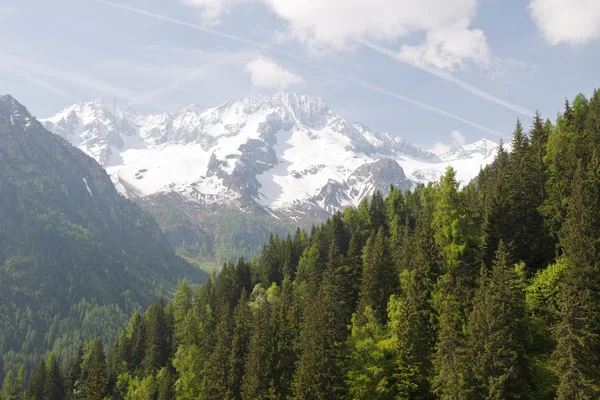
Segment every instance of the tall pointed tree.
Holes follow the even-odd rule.
[[[81,376],[82,384],[82,388],[81,393],[82,397],[88,400],[102,400],[107,393],[108,387],[107,372],[105,354],[101,340],[96,339],[89,343],[88,347],[83,359]]]
[[[359,295],[359,310],[369,306],[382,325],[387,321],[387,304],[391,295],[395,293],[398,289],[399,284],[395,266],[390,252],[388,240],[383,227],[380,227],[377,233],[372,235],[367,244],[364,256],[362,279]]]
[[[479,287],[475,295],[473,309],[469,317],[467,328],[468,336],[469,370],[469,390],[475,398],[496,399],[520,399],[527,390],[527,377],[528,367],[526,359],[526,352],[528,340],[528,332],[524,290],[525,286],[525,278],[522,263],[515,267],[510,262],[506,247],[500,242],[491,271],[483,268],[480,276]]]
[[[565,223],[561,231],[560,240],[567,263],[560,298],[560,319],[555,331],[556,347],[554,352],[555,368],[559,381],[557,392],[557,399],[589,399],[600,398],[600,247],[598,239],[600,235],[600,161],[596,154],[585,170],[581,164],[573,182],[573,190]]]
[[[65,396],[64,385],[63,377],[59,365],[58,360],[55,354],[51,353],[47,361],[45,387],[45,400],[63,400]]]
[[[34,369],[30,377],[28,388],[26,394],[26,400],[45,400],[45,387],[47,371],[46,366],[46,362],[43,358],[38,365]]]
[[[465,375],[465,338],[463,330],[473,290],[473,261],[470,256],[475,240],[476,231],[459,194],[455,171],[450,167],[442,178],[437,190],[432,225],[434,229],[434,237],[441,254],[441,276],[436,285],[433,297],[433,303],[438,316],[438,333],[436,351],[433,360],[434,376],[432,380],[433,390],[442,399],[458,399],[464,397]]]
[[[329,252],[329,261],[325,270],[322,284],[315,299],[310,303],[304,317],[301,329],[299,345],[300,354],[298,363],[292,380],[293,398],[298,399],[318,399],[339,398],[345,394],[343,363],[343,353],[344,343],[348,335],[347,328],[351,314],[347,303],[343,299],[347,296],[341,283],[348,278],[343,267],[343,258],[333,243]]]

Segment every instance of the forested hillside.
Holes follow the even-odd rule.
[[[28,366],[35,365],[50,349],[61,359],[76,355],[79,344],[99,336],[106,344],[114,341],[135,310],[144,309],[157,300],[159,296],[172,293],[181,279],[186,278],[198,283],[206,280],[207,276],[175,255],[152,217],[117,193],[105,171],[96,161],[44,129],[26,109],[10,96],[0,96],[0,355],[0,376],[22,364]]]
[[[320,226],[284,239],[273,236],[257,262],[240,261],[226,264],[217,276],[195,290],[183,282],[172,302],[159,301],[143,314],[136,313],[111,347],[94,340],[68,361],[51,355],[37,366],[26,385],[26,371],[14,369],[4,380],[3,398],[25,391],[26,398],[37,399],[287,399],[600,399],[600,143],[600,90],[588,101],[582,94],[566,105],[554,124],[537,115],[528,129],[516,123],[510,153],[501,146],[495,163],[481,171],[477,180],[461,189],[452,168],[436,183],[403,193],[394,188],[385,199],[380,195],[336,215]]]

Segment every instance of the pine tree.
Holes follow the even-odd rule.
[[[581,157],[581,133],[574,132],[572,126],[572,111],[567,101],[564,114],[559,116],[556,127],[550,131],[546,156],[544,160],[547,167],[546,197],[540,210],[544,217],[550,233],[554,239],[558,238],[559,231],[564,223],[573,180],[577,167],[577,161]],[[569,122],[569,112],[571,121]]]
[[[130,321],[130,328],[131,342],[130,346],[131,350],[129,370],[133,372],[141,369],[144,358],[145,345],[146,341],[146,328],[144,318],[137,312],[135,312]]]
[[[24,398],[23,393],[25,382],[25,368],[23,364],[18,371],[17,377],[15,377],[13,371],[9,370],[4,379],[0,392],[0,400],[19,400]]]
[[[176,379],[170,367],[163,367],[158,373],[156,378],[157,392],[157,400],[175,400],[175,392],[174,388]]]
[[[171,334],[166,314],[164,308],[164,300],[161,298],[158,303],[150,307],[147,312],[145,318],[145,323],[146,329],[145,334],[144,357],[142,363],[142,367],[144,371],[144,376],[154,375],[160,369],[165,366],[169,357],[171,348]]]
[[[280,398],[284,399],[289,398],[291,391],[291,382],[297,360],[297,345],[299,333],[298,319],[294,307],[295,299],[292,285],[286,278],[282,284],[281,290],[279,295],[273,302],[273,307],[269,323],[267,348],[271,350],[267,355],[268,362],[271,366],[271,385],[270,389],[272,394],[276,394]]]
[[[97,339],[89,343],[88,347],[83,359],[81,375],[82,384],[81,393],[83,399],[90,400],[102,400],[106,394],[108,389],[107,371],[104,351],[103,346],[100,340]]]
[[[299,359],[292,381],[293,399],[316,399],[339,398],[345,394],[343,363],[343,349],[347,334],[346,327],[350,318],[348,311],[348,304],[341,300],[346,296],[340,283],[346,279],[339,251],[332,245],[329,252],[329,261],[323,277],[323,282],[316,297],[307,307],[303,319],[300,336],[299,347],[300,352]]]
[[[203,397],[210,398],[226,398],[229,388],[229,372],[231,348],[232,344],[233,312],[228,303],[223,300],[217,311],[217,322],[215,330],[216,341],[206,367],[206,373],[207,387]]]
[[[45,388],[45,400],[63,400],[65,396],[64,389],[64,383],[57,358],[55,354],[51,353],[47,361],[46,371]]]
[[[380,227],[376,235],[372,234],[371,238],[368,241],[364,257],[364,261],[361,286],[359,294],[359,310],[369,306],[373,311],[382,325],[387,321],[387,303],[391,295],[397,291],[399,285],[395,267],[390,253],[388,241],[383,227]]]
[[[269,370],[270,365],[267,365],[267,354],[272,350],[267,347],[267,330],[269,323],[271,309],[271,305],[268,301],[266,292],[261,286],[257,286],[252,293],[250,306],[253,310],[252,315],[252,324],[250,337],[244,367],[244,373],[241,385],[241,398],[245,400],[257,399],[264,396],[268,393],[270,381]]]
[[[46,369],[46,362],[43,358],[37,366],[36,366],[31,375],[26,395],[26,400],[45,400],[45,387],[47,370]]]
[[[185,320],[193,305],[193,292],[191,287],[187,285],[186,280],[182,281],[176,294],[173,303],[174,333],[173,335],[174,347],[176,347],[180,344],[184,343],[185,337]]]
[[[464,399],[466,382],[465,339],[463,328],[465,324],[473,288],[473,269],[468,251],[475,245],[475,234],[473,225],[458,191],[458,183],[453,169],[449,168],[441,181],[437,192],[432,224],[434,228],[434,238],[441,252],[442,274],[436,285],[433,296],[433,303],[438,316],[438,332],[436,350],[433,359],[434,375],[432,381],[433,390],[442,399]]]
[[[398,399],[428,398],[431,389],[429,380],[432,370],[432,356],[435,345],[435,314],[431,304],[435,281],[439,273],[439,260],[437,256],[438,250],[435,243],[431,226],[432,218],[431,214],[428,210],[424,210],[416,225],[415,231],[405,244],[414,254],[409,263],[403,267],[400,276],[400,294],[392,298],[388,307],[390,320],[389,324],[391,332],[396,341],[396,355],[395,359],[396,379],[396,391]]]
[[[560,240],[567,263],[560,299],[560,319],[555,331],[556,347],[553,355],[555,362],[555,369],[559,379],[557,399],[594,399],[600,397],[600,315],[600,271],[599,264],[600,250],[599,246],[600,228],[599,202],[600,194],[600,162],[595,154],[585,171],[581,164],[575,176],[572,194],[566,219],[560,235]]]
[[[229,361],[229,392],[227,397],[231,399],[241,399],[241,384],[244,373],[244,357],[247,351],[250,333],[251,323],[251,316],[248,304],[245,288],[234,311],[234,324],[230,358]]]
[[[485,183],[482,183],[483,199],[483,226],[485,245],[485,250],[484,261],[490,266],[500,241],[509,241],[511,228],[509,216],[509,201],[508,188],[509,184],[508,171],[509,154],[506,152],[502,143],[499,144],[497,156],[494,161],[488,169],[488,175]]]
[[[68,359],[66,363],[64,376],[65,390],[65,399],[74,399],[78,398],[76,394],[79,392],[80,388],[81,368],[83,360],[84,350],[82,345],[80,345],[77,350],[75,357]]]
[[[383,197],[380,191],[376,191],[373,195],[370,202],[369,211],[369,216],[370,228],[376,232],[381,228],[386,228],[386,209]]]
[[[479,287],[475,295],[473,309],[469,317],[467,328],[468,335],[469,371],[469,390],[475,398],[495,399],[499,400],[523,398],[527,390],[527,376],[528,368],[525,354],[527,346],[528,336],[524,290],[525,280],[522,264],[516,267],[511,265],[506,247],[501,241],[490,273],[483,267],[479,281]]]

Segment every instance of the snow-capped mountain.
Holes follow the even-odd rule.
[[[391,184],[404,190],[411,188],[415,183],[437,180],[449,165],[455,166],[459,180],[467,182],[476,176],[480,168],[493,160],[496,144],[484,139],[440,156],[417,148],[404,139],[358,124],[353,124],[336,114],[318,97],[288,93],[281,93],[270,96],[261,95],[225,103],[215,108],[205,108],[195,105],[158,115],[139,115],[132,108],[117,100],[101,99],[68,107],[56,115],[42,121],[45,127],[64,138],[94,158],[106,168],[119,190],[128,197],[150,198],[158,194],[177,193],[187,202],[211,209],[234,207],[244,210],[257,205],[280,218],[284,216],[296,220],[306,216],[321,217],[346,206],[355,205],[378,190],[386,192]]]

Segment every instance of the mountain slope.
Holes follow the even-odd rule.
[[[261,95],[225,103],[218,107],[207,109],[194,105],[169,113],[147,116],[139,115],[130,107],[116,100],[101,99],[68,107],[53,117],[43,121],[45,126],[98,160],[107,170],[120,191],[131,197],[147,197],[162,193],[178,193],[191,202],[213,209],[263,207],[280,218],[299,222],[306,214],[322,219],[335,210],[352,205],[356,206],[362,199],[393,183],[405,190],[417,183],[437,180],[449,165],[457,165],[459,179],[468,182],[492,159],[494,151],[483,157],[469,157],[469,149],[465,149],[465,156],[441,157],[415,147],[404,139],[358,124],[353,124],[336,114],[318,97],[288,93],[280,93],[272,96]],[[358,170],[374,163],[381,168],[370,168],[369,175]],[[393,175],[393,180],[383,185]]]
[[[110,340],[132,310],[148,306],[159,295],[168,294],[183,277],[199,282],[207,276],[175,255],[153,218],[117,192],[105,170],[94,160],[47,130],[20,104],[10,96],[1,96],[0,101],[0,228],[0,353],[4,354],[4,367],[8,368],[18,362],[32,362],[47,349],[52,348],[63,354],[72,353],[76,343],[96,335]]]

